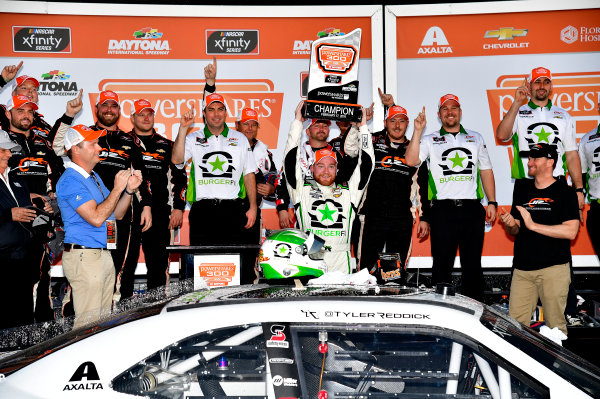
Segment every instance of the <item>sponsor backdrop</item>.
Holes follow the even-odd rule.
[[[463,15],[409,15],[401,6],[391,10],[395,16],[396,50],[396,87],[387,90],[396,93],[397,103],[407,108],[412,120],[425,105],[428,123],[426,133],[439,129],[440,123],[437,114],[437,105],[442,94],[453,93],[460,98],[463,112],[462,123],[465,127],[479,132],[484,136],[494,168],[497,200],[503,209],[509,210],[512,201],[513,181],[510,176],[510,165],[513,157],[512,144],[495,140],[495,129],[510,106],[516,89],[534,67],[543,66],[549,68],[553,74],[552,102],[565,109],[574,117],[578,141],[584,134],[597,126],[599,118],[597,107],[600,95],[600,9],[568,10],[536,12],[501,12],[488,8],[492,14],[472,14],[470,9]],[[486,233],[483,262],[485,266],[507,266],[511,264],[513,241],[505,232],[501,224],[497,221]],[[586,229],[583,225],[572,247],[576,267],[598,265]],[[431,265],[429,240],[414,245],[412,265]],[[387,30],[386,38],[391,36]]]
[[[40,110],[51,123],[64,112],[66,101],[83,88],[86,104],[74,123],[93,124],[93,105],[100,91],[110,89],[119,93],[122,107],[121,129],[130,130],[130,105],[138,98],[150,99],[156,110],[156,127],[159,133],[174,140],[181,115],[190,108],[200,110],[204,66],[216,56],[218,63],[217,88],[225,97],[229,114],[227,122],[232,127],[239,109],[248,106],[258,109],[261,119],[260,137],[273,152],[276,164],[280,167],[288,129],[297,103],[305,94],[311,42],[330,33],[347,33],[357,28],[363,29],[359,65],[359,104],[370,105],[378,86],[395,95],[396,103],[407,107],[411,120],[425,105],[428,119],[427,132],[440,127],[435,108],[440,96],[450,92],[460,97],[463,110],[463,125],[484,134],[494,167],[498,202],[506,207],[511,203],[513,183],[510,178],[511,147],[494,139],[494,130],[511,103],[514,90],[533,67],[546,66],[555,74],[553,102],[568,110],[575,119],[578,139],[598,123],[596,105],[600,96],[600,10],[596,8],[547,11],[524,2],[504,6],[481,4],[462,9],[455,5],[407,6],[386,7],[385,33],[379,7],[293,8],[289,7],[241,8],[181,7],[116,6],[106,15],[60,15],[78,13],[103,14],[106,9],[73,4],[66,12],[46,3],[49,14],[22,14],[21,4],[12,2],[11,13],[0,13],[3,29],[0,38],[0,66],[24,62],[20,74],[32,75],[40,81]],[[496,222],[486,236],[483,265],[507,267],[511,263],[512,242]],[[573,246],[575,266],[598,265],[584,227]],[[410,267],[430,267],[429,242],[415,240]],[[265,221],[267,228],[278,228],[274,205],[266,202]],[[383,113],[376,97],[375,119],[371,124],[372,131],[382,129]],[[593,3],[581,0],[569,4],[569,8],[593,7]],[[187,244],[187,226],[183,227],[175,243]],[[9,86],[0,93],[0,101],[6,103],[11,92]],[[551,2],[544,9],[565,7]],[[387,88],[383,85],[384,63]],[[331,139],[339,133],[333,128]],[[387,59],[381,58],[385,47]]]

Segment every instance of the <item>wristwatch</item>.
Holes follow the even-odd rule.
[[[575,188],[575,191],[581,193],[585,192],[584,191],[584,188],[582,187],[578,187],[580,188]]]
[[[493,205],[497,208],[496,209],[498,208],[498,203],[495,201],[488,201],[488,205]]]

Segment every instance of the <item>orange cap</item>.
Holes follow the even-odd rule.
[[[396,105],[395,105],[391,107],[386,111],[385,120],[392,118],[398,115],[403,115],[407,117],[408,118],[407,112],[403,107]]]
[[[205,97],[204,100],[203,109],[204,109],[208,106],[214,102],[219,102],[223,104],[224,105],[226,105],[223,96],[217,93],[211,93],[211,94]]]
[[[15,88],[19,86],[28,80],[32,81],[35,85],[35,86],[39,88],[40,85],[38,80],[33,77],[26,75],[21,75],[15,79]]]
[[[451,100],[456,101],[460,108],[460,105],[459,98],[456,96],[452,94],[446,94],[440,98],[439,106],[438,109],[442,107],[444,103]]]
[[[98,138],[103,136],[107,133],[106,130],[94,130],[82,124],[81,124],[68,128],[64,138],[64,145],[66,150],[68,150],[73,146],[85,141],[92,141]]]
[[[237,120],[239,122],[255,121],[255,122],[259,123],[258,116],[258,112],[253,109],[249,108],[245,108],[241,110]]]
[[[337,159],[336,154],[332,150],[327,148],[322,148],[324,149],[317,150],[315,153],[315,160],[314,164],[316,164],[326,157],[330,157],[334,159],[337,164]]]
[[[152,109],[152,104],[148,101],[144,99],[138,99],[133,103],[131,111],[132,114],[137,114],[141,113],[144,109],[149,109],[153,112],[155,112],[153,108]]]
[[[115,92],[111,91],[102,91],[99,96],[98,98],[97,105],[103,104],[107,101],[111,101],[109,100],[115,101],[118,105],[119,103],[119,98],[117,94]]]
[[[537,67],[532,70],[530,74],[530,82],[534,82],[538,79],[542,77],[546,77],[551,80],[552,80],[551,72],[547,68],[541,67]]]
[[[34,110],[38,110],[38,108],[37,104],[28,97],[23,95],[20,95],[16,96],[12,96],[6,106],[6,109],[9,110],[17,108],[20,108],[27,104],[31,104],[33,109]]]

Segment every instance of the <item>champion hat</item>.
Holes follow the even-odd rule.
[[[550,71],[546,68],[542,67],[537,67],[532,70],[530,74],[530,82],[534,82],[538,79],[544,77],[548,78],[548,79],[552,80],[552,76]]]
[[[259,123],[258,117],[258,113],[256,110],[249,108],[245,108],[241,110],[237,120],[239,122],[255,121],[255,122]]]
[[[5,131],[0,129],[0,148],[8,150],[12,150],[19,151],[21,150],[21,146],[18,144],[12,141],[8,135]]]
[[[144,99],[138,99],[132,104],[131,113],[133,114],[137,114],[141,113],[141,112],[146,109],[150,109],[154,114],[155,110],[152,108],[152,104],[148,101]]]
[[[99,96],[97,101],[97,105],[103,104],[108,101],[114,101],[118,104],[120,104],[118,95],[115,92],[107,90],[108,91],[102,91]]]
[[[223,96],[217,93],[211,93],[211,94],[205,97],[203,101],[203,109],[204,109],[210,105],[215,102],[219,102],[223,104],[224,105],[226,105]]]
[[[333,158],[336,162],[337,164],[337,158],[335,152],[328,148],[322,148],[324,149],[317,150],[315,153],[315,160],[314,164],[318,163],[325,158],[329,157]]]
[[[394,105],[387,110],[385,115],[385,119],[386,121],[390,118],[392,118],[398,115],[403,115],[407,117],[408,118],[407,112],[403,107],[396,105]]]
[[[22,107],[27,104],[31,104],[33,110],[37,110],[38,108],[37,104],[28,97],[23,95],[19,95],[17,96],[12,96],[8,103],[6,105],[6,109],[9,110],[17,108],[17,109]]]
[[[33,77],[26,75],[22,75],[18,77],[17,77],[14,82],[14,89],[15,89],[27,81],[32,81],[38,89],[40,85],[38,80]]]
[[[103,136],[107,133],[105,129],[96,131],[82,124],[80,124],[69,128],[66,133],[64,139],[64,145],[66,150],[70,150],[72,146],[73,146],[85,141],[92,141],[97,139]]]
[[[540,158],[544,157],[549,159],[553,159],[556,162],[558,155],[556,148],[556,146],[545,143],[537,143],[530,147],[528,156],[532,158]]]
[[[460,105],[459,98],[456,96],[452,94],[446,94],[440,98],[438,109],[442,107],[444,104],[446,102],[451,100],[456,101],[460,108]]]

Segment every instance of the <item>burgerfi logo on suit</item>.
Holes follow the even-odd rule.
[[[181,117],[190,109],[194,109],[197,115],[196,124],[202,123],[202,97],[205,81],[200,79],[105,79],[100,81],[97,93],[88,93],[91,109],[94,109],[99,92],[110,89],[118,94],[121,107],[121,117],[118,123],[121,129],[128,131],[132,129],[130,114],[133,102],[142,98],[151,102],[155,112],[155,129],[161,135],[169,139],[174,140],[177,134]],[[273,82],[268,79],[220,79],[217,84],[218,93],[224,96],[227,110],[226,124],[231,128],[235,128],[235,122],[241,109],[248,107],[258,111],[260,124],[259,137],[269,148],[276,148],[279,131],[284,92],[276,92]]]
[[[566,110],[574,120],[577,139],[579,140],[584,134],[597,126],[597,106],[599,95],[598,88],[600,84],[600,71],[592,72],[553,72],[551,100],[553,104]],[[516,88],[520,86],[527,75],[500,75],[497,79],[495,88],[487,89],[487,94],[491,120],[493,129],[495,130],[513,102]],[[532,133],[551,143],[555,140],[555,130],[547,123],[532,126]],[[507,147],[508,159],[508,166],[512,165],[513,156],[512,141],[504,143],[496,139],[496,145],[503,145]],[[526,113],[520,115],[527,117]]]

